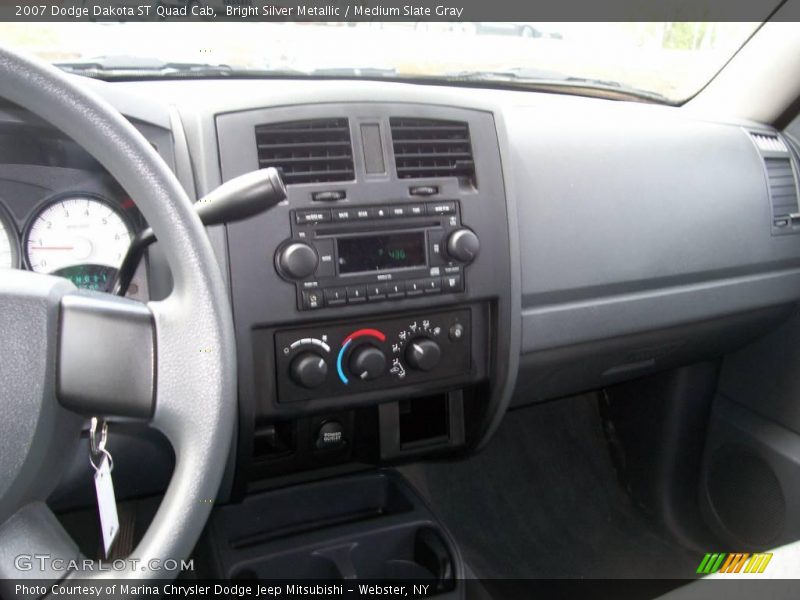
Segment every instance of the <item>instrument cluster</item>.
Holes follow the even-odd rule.
[[[20,229],[7,208],[0,203],[0,268],[22,268],[41,273],[69,278],[77,287],[108,292],[134,235],[137,218],[126,209],[133,209],[133,201],[114,202],[93,193],[67,193],[45,200],[28,215]]]

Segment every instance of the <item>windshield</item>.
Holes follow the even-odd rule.
[[[697,93],[737,51],[761,23],[663,23],[464,23],[448,22],[292,23],[240,22],[82,23],[0,23],[0,37],[6,45],[27,50],[76,72],[137,72],[139,76],[167,76],[185,71],[199,76],[216,74],[197,68],[203,65],[221,65],[233,72],[241,70],[267,75],[271,71],[287,76],[352,76],[402,78],[409,77],[482,82],[487,84],[541,82],[574,87],[592,87],[647,96],[656,101],[678,103]]]

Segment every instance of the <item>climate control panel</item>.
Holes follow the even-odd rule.
[[[471,368],[471,309],[460,309],[369,321],[314,326],[275,332],[278,396],[278,402],[296,402],[423,383],[469,375]]]

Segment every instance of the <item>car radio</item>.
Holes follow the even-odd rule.
[[[292,236],[280,245],[275,256],[275,267],[282,278],[296,285],[298,309],[308,310],[352,304],[386,301],[434,294],[463,292],[466,288],[465,267],[477,257],[480,245],[477,235],[461,223],[460,203],[455,200],[367,206],[348,206],[290,211]]]

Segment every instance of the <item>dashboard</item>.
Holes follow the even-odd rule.
[[[337,473],[362,466],[467,452],[485,445],[510,406],[547,400],[721,355],[769,329],[793,310],[800,296],[800,215],[798,207],[798,160],[792,139],[758,123],[732,122],[678,108],[550,94],[367,81],[242,80],[105,82],[80,80],[116,106],[155,145],[194,200],[236,176],[270,165],[280,169],[288,190],[287,200],[263,215],[207,230],[231,295],[237,339],[239,425],[222,498],[286,483],[306,471]],[[61,139],[61,159],[12,162],[14,144],[4,137],[0,167],[0,259],[16,267],[46,270],[100,288],[114,273],[127,239],[145,226],[130,200],[98,164]],[[162,297],[169,291],[169,273],[155,245],[137,277],[142,299]],[[55,133],[9,106],[0,120],[30,140],[58,139]]]

